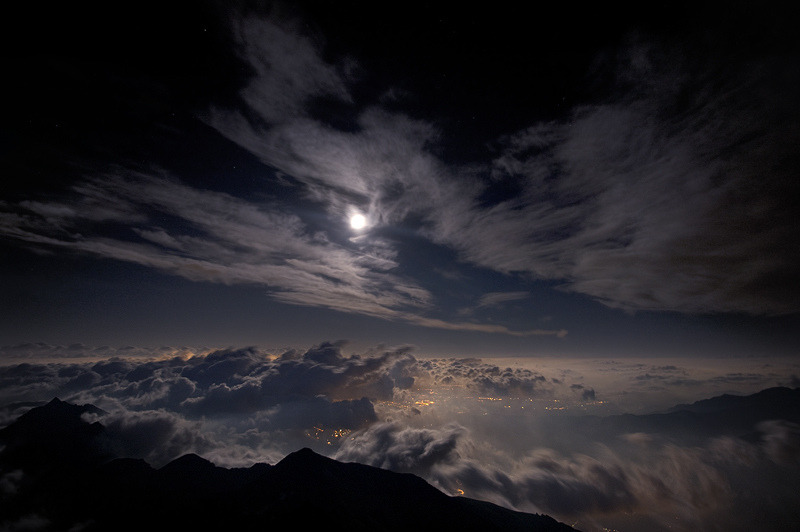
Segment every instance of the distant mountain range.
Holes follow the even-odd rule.
[[[574,529],[549,517],[512,511],[489,503],[463,497],[450,497],[415,475],[397,473],[361,464],[337,462],[304,448],[289,455],[275,465],[257,464],[247,468],[221,468],[194,454],[185,455],[156,470],[143,460],[116,457],[114,442],[100,422],[89,423],[86,418],[104,413],[93,405],[74,405],[55,399],[43,406],[32,409],[0,431],[0,480],[6,479],[0,494],[0,529],[34,527],[38,530],[81,530],[86,531],[164,529],[191,530],[285,530],[294,529],[368,531],[449,530],[472,531],[568,531]]]
[[[701,400],[690,404],[683,404],[672,407],[666,412],[671,413],[685,411],[700,414],[716,414],[736,410],[740,417],[744,412],[752,420],[771,416],[793,421],[800,419],[800,388],[772,387],[751,395],[743,396],[726,394],[708,399]]]
[[[646,433],[680,440],[684,444],[698,444],[709,438],[719,436],[730,436],[751,440],[758,437],[754,429],[759,422],[778,419],[800,424],[800,388],[774,387],[746,396],[739,396],[727,394],[687,404],[680,404],[661,412],[646,414],[626,414],[607,416],[588,415],[575,418],[564,416],[553,416],[542,421],[544,429],[551,435],[550,445],[562,445],[567,448],[574,444],[576,438],[575,429],[579,430],[582,442],[605,441],[620,435],[635,433]]]

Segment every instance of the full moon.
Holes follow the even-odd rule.
[[[364,228],[366,225],[366,219],[363,215],[359,214],[355,214],[351,216],[350,221],[351,228],[358,230]]]

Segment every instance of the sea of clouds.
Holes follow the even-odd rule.
[[[96,359],[111,350],[82,347],[27,346],[28,351],[49,356],[48,363],[31,358],[0,367],[0,400],[4,425],[28,409],[56,397],[77,404],[92,403],[107,412],[88,421],[101,421],[119,447],[118,454],[142,458],[158,467],[185,453],[195,452],[224,467],[246,466],[256,462],[274,463],[303,446],[336,458],[417,474],[446,492],[483,499],[521,510],[547,513],[587,531],[622,525],[641,529],[708,528],[715,522],[738,529],[770,514],[790,523],[800,512],[794,499],[800,462],[800,426],[778,418],[757,424],[749,438],[735,437],[722,430],[678,434],[656,416],[617,414],[643,408],[640,399],[650,395],[653,409],[671,406],[666,401],[716,390],[749,392],[780,384],[797,386],[796,365],[758,360],[728,361],[711,371],[710,364],[687,360],[681,365],[639,360],[598,361],[441,359],[416,357],[410,347],[368,349],[359,353],[348,352],[346,342],[324,342],[310,348],[270,352],[254,347],[207,351],[156,349],[127,349],[110,358]],[[4,483],[13,486],[12,472],[4,472]],[[57,362],[56,352],[71,357]],[[5,348],[7,355],[25,350]],[[645,419],[647,425],[625,422]]]

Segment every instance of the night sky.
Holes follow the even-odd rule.
[[[115,406],[126,412],[169,412],[174,422],[217,413],[217,394],[239,392],[292,361],[329,372],[281,381],[322,402],[329,416],[341,402],[366,398],[379,412],[360,436],[367,439],[387,423],[378,401],[418,401],[421,387],[465,379],[482,390],[566,401],[600,413],[645,412],[722,393],[751,393],[770,386],[798,386],[800,370],[800,216],[800,42],[795,19],[775,6],[733,1],[722,8],[693,3],[546,6],[508,3],[453,7],[438,3],[320,2],[203,2],[17,4],[2,19],[5,109],[0,124],[0,360],[4,401],[45,401],[45,392]],[[268,442],[247,446],[243,420],[227,426],[239,438],[224,451],[208,439],[191,443],[228,464],[278,457],[294,449],[274,434],[307,425],[319,403],[309,398],[298,423],[277,411],[287,397],[278,393],[257,412],[278,416],[258,427]],[[455,443],[481,431],[463,419],[453,429],[450,406],[432,418],[403,427]],[[530,499],[532,504],[481,494],[507,506],[576,516],[579,511]],[[161,378],[160,391],[124,388],[136,364],[145,375]],[[205,357],[226,358],[239,369],[217,373],[203,366]],[[343,445],[337,455],[386,466],[393,462],[369,458]],[[427,476],[452,491],[462,484],[448,483],[448,465]],[[125,368],[87,366],[110,357]],[[588,530],[600,525],[594,515],[579,522]],[[680,523],[690,528],[702,518],[695,514]]]
[[[511,355],[734,355],[795,354],[798,303],[796,202],[798,157],[797,42],[788,18],[735,5],[725,12],[675,5],[663,11],[595,6],[588,10],[546,8],[526,14],[511,8],[454,10],[430,5],[392,7],[318,2],[256,7],[204,4],[30,9],[6,20],[18,30],[4,48],[11,96],[3,124],[2,277],[4,343],[287,345],[308,342],[308,333],[360,342],[411,343],[432,354]],[[357,212],[366,217],[366,227],[352,230],[348,219]]]

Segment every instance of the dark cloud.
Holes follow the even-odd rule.
[[[596,394],[593,388],[586,388],[580,384],[573,384],[569,388],[579,393],[583,401],[594,401],[596,398]]]
[[[49,530],[53,523],[48,519],[37,514],[31,514],[22,517],[8,525],[8,530],[17,531],[26,531]]]
[[[16,494],[19,488],[25,473],[21,470],[17,469],[6,473],[0,474],[0,498],[4,498]]]
[[[346,344],[342,342],[334,343],[326,342],[307,351],[303,357],[306,360],[327,365],[336,365],[344,361],[344,358],[341,353],[341,348]]]
[[[259,118],[270,124],[283,122],[306,114],[308,102],[312,99],[324,96],[346,101],[351,101],[346,81],[347,70],[344,64],[339,68],[322,60],[320,48],[304,30],[300,21],[286,18],[279,20],[269,20],[252,17],[232,17],[230,20],[234,35],[238,42],[240,53],[247,64],[255,69],[254,80],[242,91],[242,97],[254,106]]]

